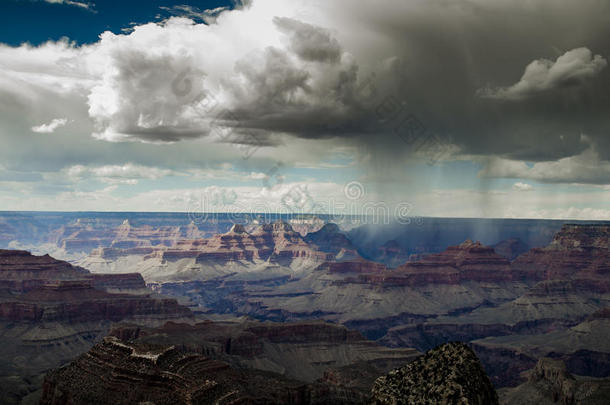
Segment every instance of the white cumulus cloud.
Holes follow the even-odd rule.
[[[533,190],[533,186],[529,184],[520,182],[518,182],[513,185],[513,190],[520,191],[529,191]]]
[[[42,133],[52,133],[58,128],[65,126],[68,122],[67,118],[55,118],[51,122],[38,125],[31,128],[33,132]]]
[[[95,178],[105,183],[114,184],[137,184],[139,179],[145,179],[156,180],[168,176],[180,174],[168,169],[162,169],[153,167],[149,167],[128,163],[124,165],[108,165],[96,167],[89,167],[82,165],[75,165],[66,169],[67,176],[74,181],[80,181],[92,178]]]
[[[496,99],[515,100],[526,98],[532,95],[556,88],[578,84],[597,75],[607,66],[607,61],[602,55],[594,55],[587,47],[581,47],[566,52],[554,61],[542,58],[531,62],[526,68],[519,82],[509,87],[491,88],[480,89],[478,93],[481,97]]]

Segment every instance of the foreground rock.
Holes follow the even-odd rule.
[[[372,390],[372,402],[377,405],[388,404],[396,405],[401,404],[446,404],[491,405],[498,404],[498,397],[491,383],[474,352],[462,343],[449,343],[431,350],[415,361],[376,380]]]
[[[356,334],[337,326],[318,324],[275,325],[246,323],[234,330],[223,324],[204,323],[191,328],[171,323],[158,330],[123,327],[68,365],[53,371],[46,376],[40,405],[131,404],[241,404],[434,404],[498,405],[497,395],[474,353],[462,343],[446,344],[377,380],[367,380],[375,372],[382,375],[381,368],[371,368],[371,361],[364,361],[325,372],[323,377],[313,381],[305,381],[247,365],[249,361],[267,353],[267,363],[273,362],[273,352],[285,352],[295,370],[300,365],[294,354],[305,345],[325,353],[324,347],[340,340],[346,347],[361,340]],[[331,364],[338,355],[331,350],[326,350],[327,361]]]
[[[229,364],[192,353],[185,353],[173,347],[133,345],[128,345],[113,337],[108,337],[70,365],[49,374],[45,380],[41,405],[117,404],[153,404],[158,405],[256,403],[279,404],[303,404],[309,393],[303,383],[283,379],[271,373],[232,369]]]
[[[170,346],[178,346],[194,352],[201,353],[227,361],[241,368],[245,367],[276,372],[291,378],[307,382],[312,382],[322,377],[330,367],[336,371],[356,363],[368,363],[375,367],[380,366],[384,373],[397,366],[415,359],[420,353],[412,349],[393,349],[381,346],[363,338],[361,334],[341,326],[322,322],[277,323],[246,321],[205,321],[193,325],[171,322],[156,328],[145,328],[138,326],[122,325],[112,330],[111,334],[118,337],[123,341]],[[370,386],[372,379],[366,386]]]
[[[339,326],[319,322],[294,324],[209,322],[194,325],[169,323],[160,328],[143,328],[132,325],[124,325],[116,328],[99,344],[70,364],[47,374],[41,404],[136,404],[148,401],[157,405],[170,404],[224,404],[249,403],[272,404],[355,404],[364,402],[375,378],[395,367],[413,360],[420,354],[410,349],[395,350],[381,347],[362,338],[360,334]]]

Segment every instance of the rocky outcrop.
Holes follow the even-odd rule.
[[[444,252],[425,256],[420,260],[407,263],[395,269],[389,269],[381,264],[360,259],[342,262],[332,262],[321,265],[317,270],[335,274],[358,275],[341,281],[343,282],[360,283],[369,285],[398,286],[407,286],[412,287],[430,284],[459,284],[470,281],[483,282],[504,282],[513,280],[508,260],[496,254],[492,248],[483,245],[478,242],[466,241],[460,245],[450,247]]]
[[[577,405],[581,404],[596,405],[607,404],[610,397],[610,379],[594,379],[579,377],[577,378],[569,373],[563,361],[549,358],[541,358],[533,369],[529,371],[528,381],[516,388],[500,390],[501,405],[549,405],[553,404],[570,405]]]
[[[151,328],[129,325],[122,325],[112,330],[110,334],[123,340],[151,344],[158,344],[178,346],[190,351],[222,359],[240,367],[246,367],[278,372],[288,377],[308,382],[312,382],[322,377],[328,368],[341,368],[356,363],[366,364],[383,362],[384,373],[392,368],[410,361],[420,354],[412,349],[389,349],[364,339],[361,334],[341,326],[320,322],[275,323],[241,322],[208,322],[193,325],[170,322],[161,327]]]
[[[376,261],[384,264],[391,268],[397,267],[405,263],[418,255],[414,254],[410,254],[406,249],[402,248],[398,242],[399,241],[393,240],[388,241],[378,248],[373,258]]]
[[[489,337],[473,341],[472,345],[484,364],[497,386],[514,386],[523,382],[520,373],[533,367],[539,357],[549,357],[562,360],[567,366],[569,372],[580,375],[584,375],[602,378],[610,377],[610,343],[607,338],[610,331],[610,320],[607,309],[602,309],[574,326],[567,328],[552,328],[542,333],[525,334],[521,333],[495,337]]]
[[[353,260],[360,257],[354,246],[344,233],[342,233],[338,225],[333,223],[327,223],[322,228],[315,232],[309,233],[303,238],[308,244],[313,245],[320,251],[332,254],[333,258],[336,260]]]
[[[259,403],[272,404],[353,404],[364,403],[374,377],[417,357],[418,353],[412,350],[395,350],[380,347],[371,342],[367,342],[357,333],[338,326],[318,322],[293,324],[204,322],[194,325],[169,323],[160,328],[148,328],[126,325],[115,328],[110,336],[70,364],[48,374],[45,380],[41,404],[126,404],[151,402],[157,404]],[[358,377],[352,378],[354,367],[358,367]]]
[[[40,256],[35,256],[26,251],[16,250],[0,250],[0,280],[17,280],[21,281],[30,280],[60,280],[81,279],[84,275],[89,273],[84,269],[73,266],[66,262],[56,260],[48,255]]]
[[[207,280],[228,275],[256,271],[263,272],[267,269],[284,274],[293,274],[296,270],[301,271],[311,270],[326,260],[341,260],[355,257],[355,251],[350,249],[343,241],[341,247],[332,245],[335,235],[326,239],[321,237],[320,242],[328,252],[314,244],[308,242],[286,222],[278,221],[271,224],[264,224],[251,228],[249,233],[243,225],[234,224],[229,231],[206,238],[176,240],[172,246],[136,247],[124,249],[107,248],[95,250],[90,256],[79,263],[96,272],[112,272],[137,271],[142,272],[147,282]],[[323,232],[327,236],[335,233]]]
[[[504,240],[492,245],[493,248],[496,253],[512,261],[513,260],[520,255],[527,252],[529,250],[529,246],[522,241],[521,239],[517,238],[509,238],[511,239]]]
[[[535,248],[517,258],[512,265],[513,269],[522,276],[538,280],[553,279],[580,279],[584,281],[594,279],[598,282],[602,282],[605,288],[610,292],[607,276],[610,272],[610,247],[610,225],[564,225],[546,248]]]
[[[132,317],[178,318],[190,315],[190,311],[177,303],[175,299],[155,298],[146,293],[144,281],[139,273],[118,275],[92,274],[86,270],[55,259],[49,256],[33,256],[29,252],[0,250],[0,285],[6,289],[4,294],[0,294],[0,320],[39,322],[93,322],[105,320],[114,321]],[[133,291],[138,294],[128,294]]]
[[[380,405],[387,404],[455,404],[490,405],[498,404],[498,397],[490,381],[473,351],[462,343],[449,343],[431,350],[415,361],[376,380],[372,390],[372,403]]]
[[[428,255],[417,261],[409,262],[393,270],[364,275],[360,277],[360,281],[370,284],[393,286],[407,286],[412,287],[430,284],[460,284],[468,281],[483,282],[510,282],[513,277],[508,260],[494,252],[493,248],[485,246],[478,242],[468,240],[461,244],[449,247],[442,253]]]
[[[185,240],[178,241],[170,248],[158,248],[156,255],[165,260],[174,260],[184,258],[195,258],[197,263],[205,263],[209,262],[218,264],[237,261],[253,261],[257,260],[275,262],[285,264],[296,258],[314,258],[322,261],[328,257],[324,252],[320,252],[305,242],[299,233],[295,232],[288,223],[282,221],[271,224],[260,225],[249,234],[242,225],[235,225],[227,232],[223,234],[217,234],[207,239]]]
[[[55,367],[87,350],[107,333],[113,323],[125,320],[136,323],[154,325],[172,319],[192,318],[192,312],[174,299],[162,297],[146,289],[143,278],[138,274],[109,275],[105,274],[91,274],[86,270],[48,256],[36,256],[24,251],[0,251],[0,356],[3,360],[0,365],[0,391],[8,393],[5,403],[19,403],[22,397],[39,388],[39,375],[50,368]]]
[[[118,227],[99,226],[79,219],[75,223],[61,226],[51,234],[51,240],[67,252],[90,252],[95,249],[111,248],[128,250],[133,249],[144,249],[153,246],[171,246],[178,240],[184,238],[199,238],[204,235],[193,222],[185,226],[164,226],[154,227],[150,225],[133,226],[127,218]]]
[[[567,371],[565,364],[561,361],[548,358],[541,358],[538,362],[530,374],[529,378],[529,382],[534,383],[542,382],[548,384],[548,388],[554,401],[563,404],[571,404],[575,403],[575,398],[576,381]]]
[[[253,403],[284,404],[304,404],[308,393],[303,383],[284,379],[275,374],[232,369],[227,363],[211,359],[201,355],[181,351],[174,347],[126,344],[113,337],[106,337],[104,341],[69,365],[51,373],[45,379],[40,405],[130,404],[148,404],[165,405]]]
[[[21,295],[15,299],[4,299],[0,304],[0,320],[15,321],[77,323],[86,322],[110,321],[115,322],[125,319],[166,319],[188,317],[192,314],[187,308],[178,304],[175,299],[154,299],[147,296],[124,294],[112,294],[94,288],[90,282],[68,281],[64,281],[53,284],[48,283]]]
[[[73,266],[66,262],[56,260],[48,255],[40,256],[33,255],[26,251],[12,250],[0,250],[0,288],[17,293],[22,293],[39,288],[49,283],[55,283],[61,281],[71,281],[84,282],[94,288],[104,290],[127,291],[138,291],[146,288],[144,280],[139,273],[111,274],[92,274],[82,268]]]

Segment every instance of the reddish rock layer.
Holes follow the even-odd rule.
[[[576,278],[593,279],[606,279],[610,271],[610,225],[564,225],[560,231],[555,236],[551,244],[544,248],[535,248],[517,258],[512,264],[514,271],[528,278],[541,280],[550,279],[571,279]]]
[[[249,234],[242,225],[234,225],[231,230],[223,234],[218,234],[206,239],[179,239],[170,247],[161,246],[152,248],[132,248],[121,250],[113,250],[105,249],[96,251],[93,254],[109,258],[132,254],[145,254],[145,259],[156,258],[172,261],[187,258],[195,258],[197,263],[209,263],[222,264],[235,261],[248,261],[261,260],[286,265],[296,258],[309,258],[319,261],[324,261],[335,256],[318,249],[315,245],[310,246],[299,233],[294,231],[288,223],[284,222],[260,225]]]
[[[78,220],[75,224],[62,226],[52,233],[50,239],[68,252],[89,252],[95,249],[103,248],[126,249],[143,249],[155,246],[171,246],[178,240],[182,238],[200,238],[202,234],[194,223],[184,226],[163,226],[155,228],[147,225],[139,227],[133,227],[127,219],[119,226],[111,229],[94,227],[84,221]]]
[[[0,286],[5,290],[0,295],[0,320],[37,322],[48,321],[55,321],[71,323],[80,322],[92,322],[104,320],[113,321],[129,318],[147,317],[158,318],[174,318],[190,316],[190,311],[177,303],[175,299],[161,299],[151,298],[149,294],[141,295],[111,293],[106,290],[140,291],[146,287],[140,274],[92,274],[84,269],[73,266],[66,262],[56,260],[47,255],[43,256],[33,256],[29,252],[0,250]]]
[[[449,247],[445,252],[425,256],[419,261],[407,263],[393,270],[387,269],[383,265],[362,260],[339,263],[326,263],[318,269],[332,273],[355,273],[357,277],[347,278],[343,281],[388,286],[419,286],[429,284],[459,284],[466,281],[485,282],[505,282],[513,280],[510,264],[507,259],[495,253],[493,249],[476,242],[466,241],[460,245]]]

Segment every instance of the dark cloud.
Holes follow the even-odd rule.
[[[338,0],[314,6],[294,0],[270,10],[260,1],[234,11],[219,11],[210,25],[192,23],[183,19],[171,19],[160,25],[152,24],[136,27],[130,35],[103,34],[100,43],[76,50],[58,50],[71,75],[83,60],[82,74],[92,81],[87,87],[90,118],[96,123],[96,138],[109,141],[180,142],[208,136],[221,142],[272,147],[284,145],[296,137],[306,139],[336,138],[338,143],[357,145],[381,166],[392,164],[420,151],[421,136],[450,141],[465,155],[492,156],[511,160],[550,161],[581,155],[590,145],[581,141],[583,134],[589,138],[601,163],[610,159],[610,70],[605,66],[610,55],[610,3],[596,0],[519,0],[397,1],[357,2]],[[37,123],[70,115],[59,111]],[[46,67],[57,76],[59,67]]]
[[[434,132],[449,136],[467,154],[495,155],[536,161],[553,160],[580,153],[586,146],[579,142],[581,134],[587,134],[600,145],[609,136],[610,106],[607,90],[610,86],[610,73],[608,69],[599,69],[587,81],[576,86],[560,86],[566,76],[551,80],[545,91],[528,98],[509,103],[502,100],[481,99],[476,92],[481,88],[518,82],[528,64],[541,58],[554,60],[571,50],[587,46],[596,57],[596,66],[600,66],[599,59],[610,56],[610,26],[607,22],[610,11],[610,3],[587,1],[577,3],[539,0],[534,2],[491,2],[463,1],[450,3],[439,1],[426,2],[400,10],[387,11],[380,4],[376,11],[367,8],[368,18],[361,17],[385,37],[388,50],[394,42],[396,54],[405,66],[401,80],[396,80],[395,92],[403,96],[409,109]],[[606,160],[610,150],[600,146],[599,153]]]
[[[331,36],[330,32],[322,28],[293,19],[284,17],[276,17],[272,20],[278,28],[289,37],[290,49],[303,60],[308,61],[336,63],[341,57],[342,50],[337,40]]]

